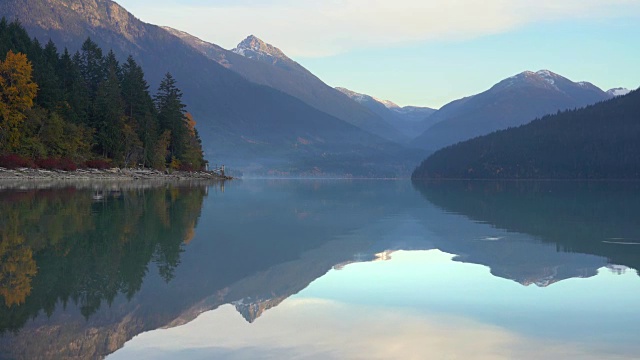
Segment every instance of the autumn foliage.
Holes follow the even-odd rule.
[[[27,166],[37,166],[48,169],[72,169],[93,160],[106,161],[110,166],[131,167],[144,166],[163,170],[171,165],[176,168],[184,166],[196,170],[204,168],[206,163],[194,119],[187,113],[177,81],[167,73],[155,96],[151,95],[142,69],[131,56],[122,65],[112,51],[105,54],[95,42],[88,38],[77,53],[71,54],[65,50],[61,55],[53,42],[49,41],[43,48],[37,40],[32,40],[22,26],[17,22],[9,23],[3,18],[0,22],[0,54],[6,53],[6,58],[0,62],[0,156],[0,167],[22,167],[21,159],[29,159]]]
[[[0,62],[0,150],[4,150],[10,152],[14,151],[19,145],[21,137],[21,126],[26,117],[26,111],[32,108],[38,87],[32,80],[32,66],[25,55],[21,53],[15,53],[10,50],[6,56],[6,60]]]

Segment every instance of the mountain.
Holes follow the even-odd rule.
[[[632,91],[626,88],[617,87],[619,88],[614,88],[607,91],[607,95],[608,94],[613,97],[618,96],[620,96],[628,94],[628,93]]]
[[[413,146],[431,151],[435,151],[452,144],[486,134],[494,131],[522,125],[539,117],[562,110],[582,107],[611,98],[611,96],[589,82],[575,82],[547,70],[542,70],[537,72],[525,71],[500,82],[485,92],[449,103],[428,118],[435,124],[411,142]]]
[[[358,93],[342,87],[337,87],[336,89],[362,105],[379,116],[399,131],[404,135],[412,139],[419,135],[433,124],[430,120],[430,116],[437,110],[426,107],[407,106],[402,107],[388,100],[381,100],[365,94]]]
[[[75,52],[89,36],[104,49],[112,49],[121,61],[131,54],[144,69],[151,87],[155,89],[166,72],[171,72],[185,95],[183,100],[195,118],[207,157],[214,164],[224,163],[229,168],[240,168],[246,173],[321,176],[325,174],[371,176],[387,176],[406,171],[411,162],[403,152],[403,148],[315,108],[296,98],[274,89],[251,82],[206,56],[163,28],[142,22],[112,0],[45,0],[36,2],[25,0],[8,0],[0,3],[0,15],[10,19],[18,19],[29,32],[43,43],[51,39],[61,48],[66,47]],[[365,159],[378,159],[375,164]]]
[[[628,94],[578,110],[571,110],[548,116],[519,127],[500,131],[470,140],[439,150],[424,161],[414,172],[413,178],[503,178],[572,179],[640,179],[640,142],[640,89]]]
[[[272,65],[288,71],[297,71],[303,73],[312,74],[307,70],[296,62],[286,56],[281,50],[270,44],[265,43],[254,35],[250,35],[235,48],[231,50],[233,52],[244,57]]]
[[[288,57],[279,49],[267,43],[252,35],[243,40],[237,47],[229,51],[184,32],[167,27],[163,28],[183,40],[188,45],[229,69],[241,75],[251,82],[271,87],[297,98],[314,107],[326,113],[388,140],[405,143],[408,139],[378,116],[326,84],[302,66]]]

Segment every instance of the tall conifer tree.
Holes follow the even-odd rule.
[[[176,81],[170,73],[167,73],[161,83],[155,98],[156,105],[158,113],[158,118],[161,131],[167,130],[171,132],[171,140],[169,148],[170,157],[180,159],[184,153],[188,135],[186,124],[185,110],[186,106],[182,102],[182,92],[176,87]]]
[[[122,99],[117,67],[111,66],[108,70],[108,76],[98,85],[97,96],[94,105],[94,116],[98,147],[103,156],[111,158],[117,163],[122,163],[124,160],[124,145],[122,140],[124,121],[124,104]]]
[[[158,127],[153,100],[148,91],[149,87],[144,77],[144,73],[142,69],[130,55],[122,67],[122,92],[125,105],[125,115],[127,118],[127,122],[133,129],[142,143],[142,161],[145,166],[152,166],[153,162],[153,153],[157,136]]]

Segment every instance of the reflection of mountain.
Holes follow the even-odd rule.
[[[640,249],[632,244],[640,243],[637,217],[640,212],[640,184],[631,182],[606,183],[600,182],[485,182],[447,181],[443,182],[415,182],[415,186],[427,200],[448,212],[463,215],[481,224],[490,225],[491,232],[500,234],[504,239],[495,239],[496,235],[490,234],[494,241],[459,241],[454,244],[447,244],[445,251],[458,254],[467,254],[470,261],[489,265],[494,273],[501,272],[501,276],[513,278],[513,270],[520,271],[530,264],[540,269],[540,275],[534,280],[520,279],[524,283],[541,281],[545,283],[559,279],[595,275],[595,270],[607,263],[623,265],[640,270]],[[512,271],[507,268],[500,269],[490,262],[500,257],[512,263]],[[572,262],[571,271],[563,273],[563,267],[549,266],[554,263],[554,259]],[[517,238],[533,237],[524,244]],[[607,261],[598,266],[599,258],[603,258]],[[590,259],[579,254],[596,255]],[[536,240],[544,244],[535,244]]]
[[[0,352],[17,358],[66,357],[95,358],[113,352],[138,333],[162,327],[179,325],[190,321],[203,312],[227,303],[238,303],[243,299],[247,309],[240,308],[248,321],[253,321],[265,310],[303,289],[338,263],[349,261],[358,253],[373,246],[372,240],[363,236],[336,237],[353,231],[399,207],[383,205],[371,184],[334,186],[330,183],[303,183],[292,187],[290,182],[273,182],[265,193],[255,197],[249,184],[236,194],[227,187],[225,196],[217,197],[205,207],[203,217],[208,220],[200,224],[192,241],[186,246],[179,246],[188,235],[193,221],[181,222],[179,212],[155,219],[156,209],[177,209],[188,193],[175,189],[157,190],[161,197],[151,191],[139,192],[139,199],[127,192],[105,202],[91,203],[91,193],[80,191],[55,194],[55,198],[88,217],[87,224],[99,223],[104,225],[102,238],[82,236],[87,233],[80,230],[78,236],[64,232],[59,237],[60,244],[69,244],[70,252],[57,253],[49,245],[43,248],[61,266],[47,266],[34,278],[32,294],[23,305],[1,310],[0,325],[5,329],[21,330],[12,335],[6,334],[0,340]],[[160,252],[152,258],[160,271],[154,271],[151,266],[136,267],[136,261],[128,262],[118,260],[149,253],[139,250],[157,238],[177,244],[179,257],[170,263],[180,265],[163,272],[166,256]],[[57,267],[86,280],[76,296],[68,298],[57,294],[76,287],[72,279],[50,269]],[[66,219],[66,215],[52,218],[39,229],[45,232]],[[144,209],[151,212],[147,217],[128,217],[127,226],[117,227],[121,217],[138,212],[146,213]],[[84,255],[98,239],[108,249],[95,251],[104,255]],[[143,203],[148,197],[177,202],[160,206]],[[135,286],[117,286],[119,277],[138,279]],[[80,275],[70,271],[74,264],[92,264],[81,268]],[[56,208],[45,202],[40,207],[49,215]],[[91,210],[102,207],[104,218],[90,214]],[[197,219],[200,204],[187,212]],[[342,197],[347,190],[356,194],[351,200]],[[113,288],[132,289],[124,292],[106,291]],[[32,208],[16,201],[15,208]],[[164,221],[172,225],[170,231],[162,227]],[[39,281],[38,276],[46,276],[51,282]],[[225,201],[230,192],[235,194],[232,201]],[[366,206],[347,217],[355,208],[360,209],[360,202]],[[131,231],[139,228],[146,229],[146,234]],[[87,312],[86,299],[94,306]],[[108,222],[106,214],[112,214],[114,221]],[[394,191],[386,191],[390,201]],[[47,263],[36,255],[39,264]],[[41,233],[33,239],[47,237]],[[35,315],[33,322],[25,320]],[[59,215],[73,213],[66,210]],[[112,251],[109,246],[123,251]],[[37,314],[44,306],[45,312]],[[37,300],[38,306],[30,306]]]
[[[288,297],[288,295],[281,297],[276,298],[254,299],[250,297],[246,299],[242,299],[237,301],[233,303],[237,310],[243,317],[247,322],[252,323],[261,315],[267,310],[272,308],[278,305]]]
[[[133,216],[128,226],[113,229],[100,240],[123,252],[112,251],[103,258],[92,255],[89,259],[73,246],[86,251],[95,240],[87,241],[63,232],[56,244],[73,244],[63,262],[67,272],[76,264],[93,261],[94,267],[79,267],[96,287],[85,286],[76,298],[62,298],[57,294],[68,290],[61,274],[39,266],[46,263],[38,251],[33,251],[40,270],[33,280],[33,289],[25,304],[0,311],[0,327],[8,329],[6,324],[22,316],[35,318],[12,327],[19,332],[0,337],[0,353],[15,358],[57,358],[68,357],[99,358],[120,348],[131,338],[143,332],[188,323],[202,313],[232,303],[248,322],[259,322],[264,313],[336,267],[355,262],[387,259],[393,250],[424,250],[436,248],[459,255],[459,260],[487,265],[494,275],[528,284],[544,286],[561,279],[590,276],[608,262],[601,256],[558,252],[555,243],[541,244],[542,235],[516,228],[517,233],[497,229],[489,224],[470,221],[467,212],[454,210],[458,215],[443,211],[420,198],[408,182],[382,181],[246,181],[227,184],[224,196],[210,196],[202,205],[201,219],[188,245],[180,245],[179,265],[173,268],[169,283],[152,263],[142,269],[117,259],[133,256],[125,250],[130,248],[135,252],[152,237],[164,236],[166,243],[179,244],[191,235],[189,231],[200,213],[200,202],[204,189],[194,188],[191,193],[186,190],[164,189],[140,192],[138,197],[171,200],[163,206],[150,206],[131,192],[124,191],[128,206],[112,208],[113,226],[121,215],[143,211],[139,205],[151,211],[139,225]],[[114,274],[127,274],[131,268],[142,276],[131,294],[122,291],[111,298],[104,297],[105,290],[118,279]],[[166,219],[172,226],[171,235],[162,227],[155,232],[128,237],[128,242],[120,243],[132,229],[142,228],[151,231],[159,226],[154,215],[158,208],[174,210]],[[437,190],[433,203],[449,210],[448,201],[474,204],[475,198],[464,192],[444,189],[444,201]],[[38,198],[66,199],[81,209],[85,208],[83,190],[57,195],[40,192]],[[83,315],[82,295],[102,299],[100,304],[88,317]],[[47,307],[37,315],[27,305],[37,293]],[[121,198],[116,197],[105,202],[85,201],[93,212]],[[58,221],[43,222],[40,231],[55,234]],[[60,201],[38,206],[49,216]],[[19,199],[12,206],[25,209],[22,218],[29,207]],[[105,220],[96,221],[95,216],[85,212],[92,223],[110,224]],[[45,246],[50,256],[56,257],[55,246]],[[66,214],[73,214],[72,206],[58,207]],[[111,257],[117,262],[108,268],[107,256]],[[152,261],[161,264],[162,256],[155,256]],[[36,280],[48,274],[49,282]],[[510,214],[509,205],[507,201],[504,211]]]

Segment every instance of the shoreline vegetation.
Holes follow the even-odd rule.
[[[121,64],[113,51],[106,53],[88,37],[78,52],[71,53],[66,49],[61,53],[51,39],[44,47],[36,38],[32,39],[18,21],[10,22],[3,17],[0,21],[0,56],[7,56],[0,59],[0,170],[0,178],[120,179],[187,178],[226,178],[222,170],[219,175],[206,171],[208,162],[205,158],[195,122],[182,101],[182,93],[172,75],[167,72],[154,95],[150,91],[142,67],[130,56]]]
[[[234,178],[217,172],[209,171],[167,171],[163,172],[158,170],[143,168],[121,168],[99,169],[79,169],[71,171],[59,170],[51,170],[31,168],[24,168],[8,169],[0,167],[0,189],[7,181],[18,180],[43,181],[52,180],[56,181],[61,180],[74,180],[87,181],[91,180],[144,181],[175,181],[198,180],[211,180],[220,181],[231,180]]]

